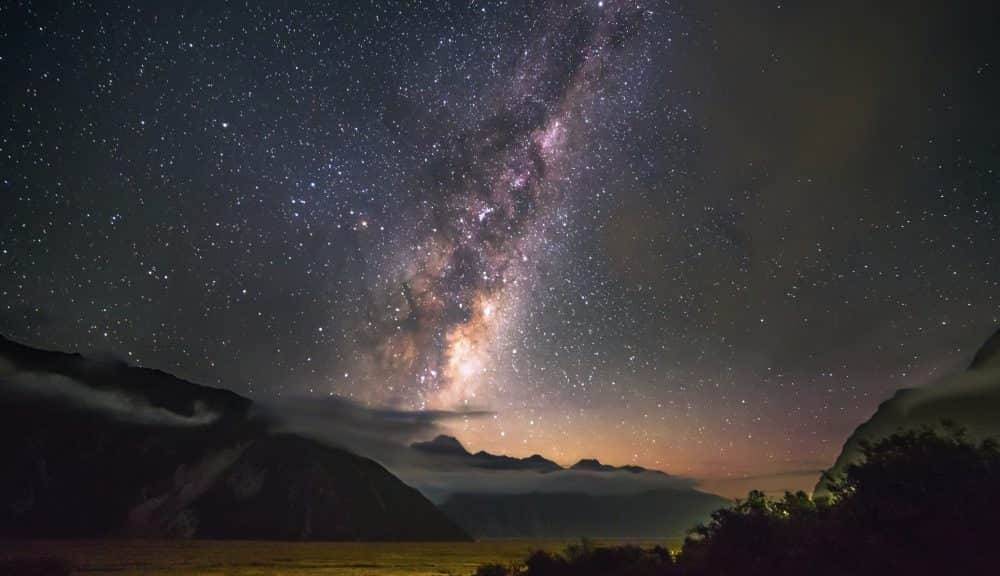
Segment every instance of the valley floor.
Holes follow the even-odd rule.
[[[517,539],[513,540],[489,540],[467,543],[368,543],[208,541],[90,540],[0,542],[0,568],[18,563],[51,560],[69,567],[72,574],[103,575],[141,574],[151,576],[179,574],[259,576],[269,575],[388,576],[460,576],[472,574],[478,566],[488,563],[519,563],[533,550],[561,551],[573,541]],[[597,545],[631,543],[645,546],[666,545],[673,549],[680,547],[681,539],[668,540],[597,540]]]

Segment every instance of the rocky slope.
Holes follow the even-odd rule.
[[[26,347],[0,337],[0,447],[5,459],[5,471],[0,477],[0,537],[94,537],[123,536],[313,540],[459,540],[468,536],[426,499],[372,460],[297,435],[272,433],[269,421],[256,416],[252,401],[231,392],[193,384],[161,372]]]

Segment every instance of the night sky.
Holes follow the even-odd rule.
[[[219,3],[215,2],[86,3],[82,2],[5,2],[0,7],[3,130],[0,134],[0,332],[31,345],[118,358],[258,398],[335,394],[377,407],[490,411],[492,416],[461,419],[449,429],[471,448],[522,455],[538,452],[564,463],[591,456],[614,464],[634,463],[701,478],[709,488],[728,491],[734,478],[811,487],[816,470],[830,466],[846,436],[897,388],[924,385],[960,367],[1000,322],[1000,96],[997,10],[952,2],[577,2],[365,2]]]

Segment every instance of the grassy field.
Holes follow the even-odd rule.
[[[572,542],[564,540],[491,540],[469,543],[308,543],[217,541],[164,541],[120,540],[116,541],[37,541],[0,543],[0,566],[21,559],[56,559],[72,567],[74,574],[101,575],[143,574],[160,576],[169,574],[234,575],[329,575],[333,576],[470,575],[481,564],[495,562],[507,564],[520,562],[533,550],[561,551]],[[642,546],[663,545],[679,547],[680,541],[631,541]],[[626,541],[596,541],[597,545],[621,544]]]

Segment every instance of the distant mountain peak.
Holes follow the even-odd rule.
[[[558,464],[537,454],[524,458],[519,458],[503,455],[497,455],[481,450],[473,454],[467,451],[460,441],[450,435],[439,435],[432,440],[412,443],[410,448],[428,454],[447,457],[460,460],[473,467],[478,468],[498,470],[532,470],[543,473],[563,470]]]
[[[592,471],[613,471],[615,467],[601,463],[598,459],[582,459],[570,467],[571,470]]]
[[[651,471],[647,469],[636,465],[615,466],[604,464],[596,459],[580,459],[577,463],[570,467],[570,470],[604,472],[608,472],[623,471],[635,474]]]
[[[471,467],[499,470],[533,470],[544,473],[568,470],[590,472],[625,472],[636,474],[648,472],[659,474],[664,474],[659,471],[651,470],[635,465],[616,466],[604,464],[596,459],[582,459],[570,467],[565,468],[539,454],[521,458],[505,455],[493,454],[484,450],[470,453],[458,439],[452,436],[441,434],[431,440],[415,442],[410,445],[412,449],[431,455],[450,457],[464,462]]]
[[[469,453],[459,440],[452,436],[442,434],[435,437],[433,440],[413,443],[410,447],[423,452],[437,454],[447,454],[468,456]]]

